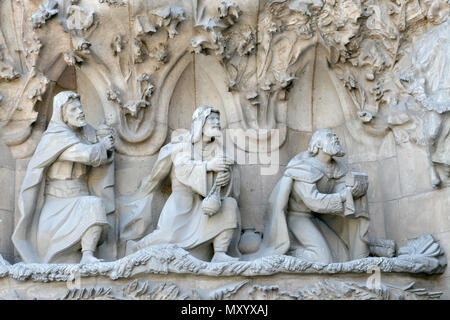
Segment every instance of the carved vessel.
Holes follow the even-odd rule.
[[[240,239],[238,247],[241,253],[246,254],[252,253],[256,252],[259,248],[261,243],[262,237],[262,232],[258,230],[257,230],[253,227],[247,227],[249,228],[244,228]]]

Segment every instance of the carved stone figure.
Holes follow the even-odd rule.
[[[426,149],[430,165],[430,178],[433,187],[437,187],[442,183],[442,178],[436,168],[436,164],[440,164],[446,166],[450,166],[450,119],[449,115],[450,107],[450,74],[448,70],[450,66],[450,41],[448,35],[450,31],[450,20],[448,20],[426,34],[417,42],[412,59],[412,67],[403,74],[403,79],[409,83],[408,90],[426,110],[425,121],[423,128]]]
[[[58,263],[80,262],[80,248],[82,253],[81,263],[91,263],[99,261],[94,255],[98,245],[102,242],[108,229],[107,214],[114,212],[114,196],[112,187],[114,183],[113,153],[114,141],[111,130],[107,127],[97,130],[87,124],[78,94],[66,90],[56,95],[53,102],[53,114],[50,122],[29,163],[18,197],[18,205],[20,217],[12,238],[14,245],[25,262]]]
[[[254,256],[261,256],[277,254],[289,254],[311,261],[326,263],[345,261],[368,257],[369,253],[368,229],[369,224],[367,200],[365,196],[368,185],[366,175],[354,172],[348,173],[345,167],[336,158],[345,154],[336,135],[331,130],[323,129],[315,132],[311,139],[308,150],[297,155],[289,163],[283,176],[272,192],[269,200],[270,222],[266,227],[264,238],[261,248]]]
[[[130,240],[127,246],[127,254],[131,253],[151,245],[166,243],[176,244],[182,248],[205,251],[198,246],[212,243],[214,251],[212,262],[232,261],[239,259],[226,254],[230,251],[237,255],[237,248],[230,248],[234,233],[238,233],[238,227],[240,223],[238,206],[236,200],[232,196],[237,194],[236,183],[233,178],[237,172],[232,170],[233,160],[227,157],[217,139],[221,136],[219,110],[209,106],[200,106],[194,111],[192,125],[190,133],[177,136],[173,138],[171,143],[162,148],[151,174],[143,183],[140,192],[151,194],[160,181],[169,174],[172,182],[172,193],[165,204],[159,219],[157,229],[137,242]],[[127,226],[122,224],[123,236],[127,234]],[[132,226],[134,221],[129,221],[128,225]],[[149,211],[142,213],[148,215]]]
[[[0,8],[0,299],[338,299],[402,299],[435,297],[450,298],[450,281],[444,249],[450,247],[450,41],[450,0],[32,0],[2,0]],[[80,96],[89,124],[106,124],[96,129],[71,122],[63,96],[57,96],[59,106],[52,116],[53,97],[62,90],[75,90]],[[319,128],[331,128],[345,144],[345,162],[325,132],[316,135],[308,153],[308,141]],[[192,111],[206,103],[218,108],[226,145],[216,136],[218,111],[208,107],[198,109],[191,124]],[[339,160],[364,173],[348,172]],[[419,279],[423,290],[409,283]],[[223,155],[233,153],[235,164]],[[191,129],[191,133],[181,134],[180,128]]]

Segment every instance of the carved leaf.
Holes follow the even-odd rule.
[[[134,281],[128,284],[123,290],[123,297],[127,299],[152,300],[184,300],[188,298],[188,296],[181,293],[180,289],[175,284],[169,283],[163,283],[159,284],[152,288],[147,281],[134,280]]]
[[[16,71],[14,67],[0,60],[0,80],[11,81],[16,79],[20,77],[20,74]]]
[[[74,51],[68,51],[64,53],[64,60],[67,64],[69,66],[77,66],[81,65],[84,61],[84,58],[80,55],[78,54]]]
[[[123,0],[99,0],[99,3],[105,3],[109,5],[110,6],[126,6],[127,4],[127,2]]]
[[[156,22],[156,26],[160,27],[164,27],[168,33],[169,38],[174,38],[175,35],[178,34],[176,28],[178,24],[186,19],[184,9],[180,7],[170,7],[166,6],[168,7],[163,7],[152,10],[151,13],[155,18]]]
[[[398,254],[399,257],[404,256],[414,256],[437,257],[444,254],[438,242],[436,242],[432,235],[425,235],[409,242],[406,246],[399,249]]]
[[[35,28],[40,28],[46,21],[47,20],[58,13],[58,2],[55,0],[48,0],[45,5],[41,5],[39,6],[40,10],[32,15],[30,18],[30,22],[32,23],[32,27]]]
[[[101,287],[97,287],[99,288],[92,288],[70,289],[66,294],[61,300],[110,300],[115,299],[111,296],[111,292],[112,288],[111,287],[107,288]]]
[[[136,16],[134,25],[135,33],[139,36],[141,36],[148,33],[154,33],[158,30],[156,28],[151,21],[148,16]]]
[[[126,105],[122,107],[122,109],[125,115],[129,115],[135,118],[138,116],[140,110],[149,106],[151,104],[150,103],[144,100],[137,100],[139,101],[134,101],[126,104]]]
[[[343,280],[334,280],[330,279],[328,280],[320,281],[313,286],[299,290],[299,294],[303,300],[382,300],[389,299],[389,292],[386,288],[371,290],[363,285],[349,281]]]
[[[87,30],[93,25],[94,21],[94,12],[90,12],[83,8],[75,5],[71,5],[68,10],[67,25],[67,29],[78,31]]]
[[[255,285],[250,289],[248,293],[251,299],[256,300],[300,300],[302,296],[295,294],[285,291],[281,291],[278,286],[263,286]]]
[[[109,89],[108,89],[106,94],[107,96],[107,100],[112,101],[116,103],[120,106],[122,106],[122,102],[120,98],[120,92],[117,90],[111,88]]]
[[[213,291],[209,294],[209,298],[213,300],[220,300],[227,299],[232,297],[244,286],[252,280],[245,280],[234,284],[225,286],[217,289]]]

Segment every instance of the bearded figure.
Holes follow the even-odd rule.
[[[193,122],[189,133],[175,136],[170,143],[162,148],[150,175],[144,180],[136,193],[127,198],[128,202],[121,205],[120,239],[126,242],[126,255],[148,246],[160,244],[175,244],[200,258],[214,262],[227,262],[239,259],[230,255],[239,256],[236,237],[239,233],[240,217],[237,201],[239,181],[233,166],[234,161],[226,156],[223,147],[219,142],[221,135],[219,110],[209,106],[200,106],[195,111],[192,118]],[[153,232],[142,237],[141,233],[145,230],[151,215],[153,194],[166,176],[170,176],[172,191],[160,214],[157,227]],[[212,260],[209,254],[211,246],[213,250]]]
[[[345,155],[336,135],[331,130],[317,130],[311,138],[308,151],[300,153],[290,161],[283,176],[274,189],[269,199],[269,207],[270,222],[266,225],[263,242],[259,251],[245,258],[249,259],[257,257],[280,254],[287,254],[311,261],[325,263],[340,262],[368,257],[369,252],[368,229],[369,225],[368,206],[367,199],[365,195],[368,187],[367,175],[360,173],[348,172],[344,166],[337,158]]]
[[[114,212],[114,180],[113,153],[114,141],[111,128],[107,127],[97,130],[87,124],[78,94],[65,90],[54,97],[52,118],[37,147],[29,163],[18,197],[19,220],[12,237],[15,248],[26,263],[79,263],[94,263],[100,260],[93,255],[99,245],[104,241],[109,226],[107,215]]]

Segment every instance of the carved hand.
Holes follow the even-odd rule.
[[[216,185],[219,186],[224,186],[228,184],[231,178],[231,176],[230,171],[221,171],[217,176],[216,181]]]
[[[101,139],[101,144],[102,142],[106,149],[110,151],[113,150],[115,143],[114,139],[112,135],[109,135]]]
[[[341,201],[344,202],[346,201],[346,194],[347,188],[348,187],[344,188],[338,192],[340,196]]]
[[[231,159],[226,157],[219,157],[211,160],[207,162],[207,171],[212,171],[216,172],[227,171],[229,168],[234,162],[235,161]]]
[[[361,183],[356,183],[352,188],[352,194],[354,198],[358,198],[361,197],[366,194],[368,186],[367,184]]]

